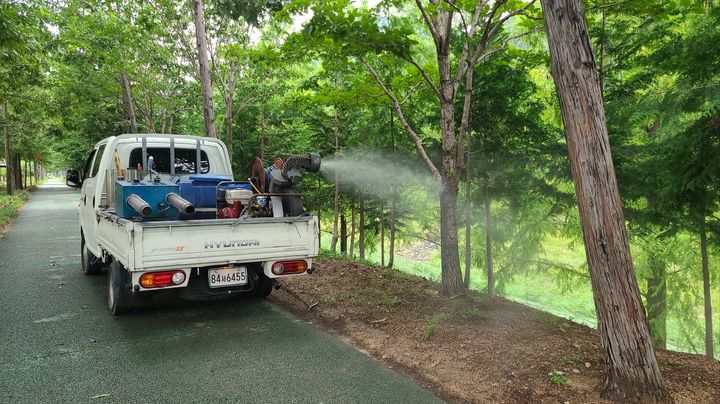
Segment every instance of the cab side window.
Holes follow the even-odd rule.
[[[96,152],[94,163],[92,168],[92,172],[90,173],[89,177],[95,177],[98,173],[100,166],[100,165],[104,151],[106,145],[102,144],[97,150],[97,154]]]
[[[97,149],[93,149],[90,154],[87,160],[86,161],[85,165],[81,174],[83,179],[91,177],[91,172],[93,160],[97,152]]]

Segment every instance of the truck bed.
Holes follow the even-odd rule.
[[[311,215],[296,217],[155,221],[137,222],[122,218],[107,210],[98,210],[97,242],[102,250],[110,254],[132,272],[155,270],[217,266],[238,263],[262,262],[284,259],[314,257],[318,254],[317,217]]]

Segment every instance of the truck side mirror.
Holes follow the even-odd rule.
[[[79,171],[74,169],[69,169],[66,173],[66,185],[70,187],[76,188],[80,188],[82,184]]]

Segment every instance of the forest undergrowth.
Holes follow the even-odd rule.
[[[456,296],[440,296],[435,282],[398,271],[391,271],[365,263],[337,258],[320,258],[315,263],[315,272],[309,276],[282,280],[282,288],[272,295],[272,300],[302,317],[327,329],[391,367],[408,375],[443,399],[452,402],[568,402],[602,403],[598,390],[604,376],[600,339],[595,330],[575,322],[498,297],[491,299],[476,291]],[[700,356],[658,349],[657,353],[666,384],[674,400],[679,403],[711,403],[720,397],[720,363]]]

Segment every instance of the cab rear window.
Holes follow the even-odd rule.
[[[197,158],[196,149],[187,149],[175,148],[175,174],[205,174],[210,172],[210,166],[208,157],[206,151],[201,151],[201,159],[199,173],[196,168],[196,160]],[[147,157],[153,156],[153,160],[154,170],[160,173],[171,173],[170,156],[170,148],[159,148],[147,147]],[[130,155],[129,168],[138,168],[138,164],[144,168],[146,167],[142,160],[142,148],[136,148],[131,151]]]

